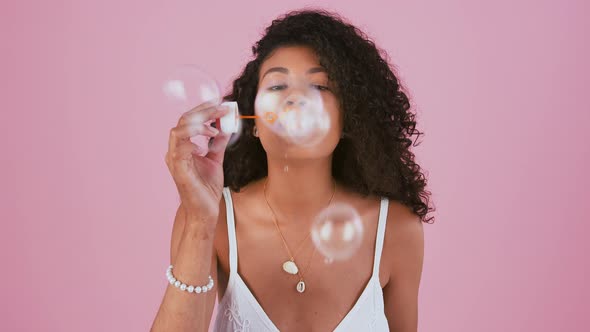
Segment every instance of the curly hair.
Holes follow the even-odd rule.
[[[263,36],[252,48],[253,58],[234,81],[231,90],[223,99],[236,101],[242,115],[254,115],[254,103],[257,93],[260,66],[277,47],[297,45],[311,47],[319,57],[320,63],[327,71],[329,79],[337,83],[337,94],[343,115],[343,136],[333,152],[332,174],[336,181],[351,190],[365,196],[370,195],[385,196],[406,205],[427,224],[435,218],[426,215],[434,209],[429,206],[430,192],[425,190],[427,181],[410,148],[422,134],[416,127],[415,114],[410,111],[410,102],[399,81],[390,67],[386,53],[380,49],[361,31],[338,15],[325,10],[308,8],[287,13],[276,19],[267,27]],[[224,173],[224,185],[237,192],[244,186],[267,175],[267,156],[260,141],[251,134],[253,122],[244,121],[242,125],[243,135],[232,145],[227,148],[223,165]]]

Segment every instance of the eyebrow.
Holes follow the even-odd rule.
[[[284,67],[274,67],[269,69],[268,69],[261,78],[261,80],[268,74],[274,72],[278,72],[286,74],[290,73],[288,69]],[[322,72],[326,73],[327,71],[322,67],[313,67],[306,72],[310,74]]]

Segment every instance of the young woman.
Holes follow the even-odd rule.
[[[331,124],[325,137],[313,147],[294,144],[270,130],[261,117],[243,121],[241,137],[228,147],[229,135],[204,124],[225,114],[228,110],[207,102],[184,114],[171,131],[166,161],[178,189],[181,199],[172,232],[171,265],[167,273],[170,281],[151,331],[208,331],[217,294],[220,303],[213,323],[216,331],[383,331],[409,332],[417,330],[418,293],[423,263],[423,222],[430,222],[429,192],[425,190],[426,180],[410,149],[414,138],[420,135],[406,94],[378,48],[359,30],[334,14],[319,10],[305,10],[290,13],[274,21],[253,48],[254,57],[233,84],[233,91],[223,99],[237,102],[242,115],[256,115],[256,98],[268,93],[289,95],[293,80],[303,79],[318,91]],[[323,208],[336,203],[345,203],[357,211],[364,226],[361,245],[349,260],[326,263],[309,237],[312,221]],[[198,134],[211,137],[208,151],[202,151],[189,140]],[[290,261],[298,268],[296,273],[287,273],[283,265]]]

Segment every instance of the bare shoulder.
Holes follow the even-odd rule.
[[[389,263],[388,269],[389,277],[386,285],[383,289],[384,301],[385,306],[384,310],[388,320],[390,331],[416,331],[418,320],[418,296],[423,264],[424,247],[423,230],[423,222],[410,208],[398,202],[390,200],[383,255],[387,255]]]
[[[403,273],[403,271],[421,269],[423,257],[424,245],[424,234],[423,223],[418,215],[413,212],[411,208],[397,201],[391,200],[389,202],[386,228],[384,244],[384,254],[388,256],[391,261],[390,274],[391,278],[395,278]]]
[[[214,244],[218,257],[227,257],[229,253],[228,226],[227,223],[227,207],[225,197],[226,196],[222,195],[219,207],[219,215],[216,228]],[[250,209],[244,209],[244,207],[249,207],[254,205],[253,203],[247,200],[252,200],[253,192],[255,191],[255,187],[259,181],[256,181],[241,188],[239,192],[230,191],[232,204],[234,211],[237,206],[240,210],[240,211],[248,213]]]
[[[400,237],[405,238],[419,236],[423,231],[423,224],[418,215],[413,212],[411,208],[397,201],[389,199],[389,202],[387,218],[387,236],[394,239]]]

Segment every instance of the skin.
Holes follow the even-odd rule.
[[[299,277],[286,274],[280,267],[289,258],[264,198],[263,187],[266,178],[249,184],[238,193],[232,192],[238,243],[238,272],[268,316],[281,331],[332,331],[354,305],[371,277],[380,198],[373,196],[363,197],[336,184],[336,191],[332,202],[346,203],[355,208],[362,218],[364,229],[362,246],[350,260],[327,264],[318,251],[312,258],[310,268],[305,270],[314,250],[311,238],[307,239],[295,259],[303,273],[307,288],[304,294],[297,293],[295,289]],[[291,144],[267,128],[260,118],[255,119],[261,142],[267,152],[268,170],[267,198],[276,214],[279,225],[292,252],[299,247],[308,234],[313,219],[327,204],[333,192],[333,179],[331,173],[332,153],[339,141],[342,129],[342,116],[334,82],[329,82],[326,72],[307,73],[310,69],[320,67],[319,60],[311,48],[300,46],[280,47],[265,60],[260,70],[259,93],[281,81],[305,78],[313,84],[327,88],[318,88],[332,124],[327,136],[316,146],[305,148]],[[422,221],[410,209],[397,202],[390,200],[384,244],[379,271],[379,281],[383,291],[386,314],[390,331],[401,332],[417,331],[418,312],[418,293],[422,270],[424,241]],[[229,275],[229,251],[225,203],[222,198],[218,224],[215,232],[214,247],[217,254],[217,287],[220,300],[225,293]],[[279,67],[288,70],[272,71],[265,75],[268,70]],[[288,88],[275,93],[289,93]],[[289,166],[288,172],[283,171],[285,164]]]

